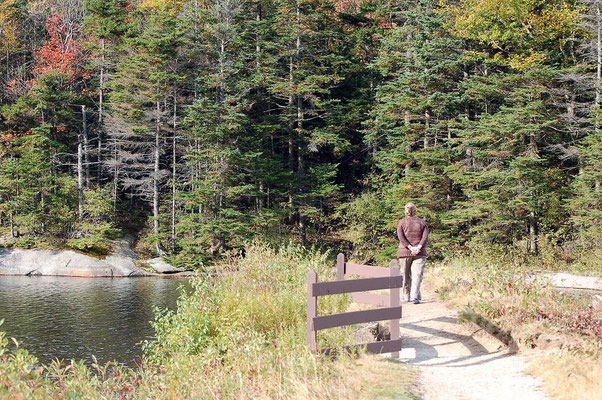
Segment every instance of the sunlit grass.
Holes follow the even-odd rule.
[[[547,392],[555,399],[564,400],[599,399],[602,398],[602,361],[599,357],[593,356],[589,357],[579,354],[572,354],[568,351],[556,351],[549,354],[537,358],[528,367],[527,372],[538,377],[543,380]]]
[[[121,398],[164,399],[316,399],[413,398],[409,389],[417,376],[412,367],[377,356],[362,355],[358,357],[343,355],[334,360],[310,353],[305,343],[306,272],[310,269],[316,270],[321,280],[335,279],[328,255],[296,245],[285,246],[277,250],[256,243],[247,249],[246,256],[216,267],[218,273],[196,278],[193,282],[194,291],[183,294],[179,301],[177,312],[158,311],[155,323],[157,340],[144,344],[147,360],[140,369],[123,368],[112,364],[89,367],[82,362],[40,366],[35,358],[23,350],[7,352],[8,340],[0,335],[0,398],[47,399],[79,398],[94,399]],[[349,329],[334,329],[319,335],[319,347],[352,345]],[[327,296],[319,301],[320,314],[340,312],[347,309],[350,299],[346,296]]]
[[[600,381],[602,360],[602,314],[590,305],[593,298],[590,292],[564,294],[552,287],[543,279],[538,278],[540,272],[545,272],[544,265],[531,260],[523,264],[509,260],[497,260],[487,256],[457,257],[434,265],[425,275],[425,283],[437,292],[441,299],[461,310],[460,317],[478,324],[518,350],[530,352],[536,351],[545,355],[537,359],[530,368],[530,373],[543,379],[546,390],[556,398],[565,399],[602,398],[602,393]]]

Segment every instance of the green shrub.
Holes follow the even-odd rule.
[[[222,265],[217,267],[218,279],[213,279],[208,274],[193,280],[193,292],[182,296],[179,301],[177,313],[159,310],[154,325],[157,335],[157,341],[145,343],[145,349],[150,360],[158,362],[175,353],[194,354],[207,351],[208,347],[214,347],[216,354],[225,354],[243,338],[256,340],[268,344],[286,337],[290,340],[304,343],[306,273],[311,269],[316,270],[323,280],[334,273],[328,270],[327,254],[321,254],[314,250],[307,250],[298,245],[288,245],[276,251],[258,243],[248,247],[245,258],[238,259],[236,265]],[[321,301],[321,312],[330,313],[346,308],[347,300],[344,296],[330,296]]]
[[[92,236],[94,237],[89,237],[77,239],[72,239],[67,242],[67,246],[71,249],[79,251],[83,253],[88,254],[99,257],[103,257],[111,253],[112,247],[102,237]]]
[[[193,278],[193,290],[181,296],[176,312],[158,310],[154,324],[157,340],[144,343],[147,360],[139,369],[120,368],[114,364],[86,366],[83,362],[71,362],[66,365],[55,362],[48,366],[39,366],[36,359],[23,350],[8,351],[4,334],[0,332],[0,398],[57,399],[134,399],[154,399],[159,398],[182,399],[351,399],[372,398],[375,390],[395,393],[396,398],[410,398],[405,388],[416,376],[402,364],[386,362],[382,357],[347,358],[344,354],[338,360],[312,355],[305,343],[305,280],[308,269],[316,269],[321,280],[330,280],[334,278],[327,255],[298,245],[288,245],[276,250],[259,243],[247,247],[246,256],[218,266],[214,274]],[[319,305],[321,313],[341,312],[347,307],[348,298],[341,296],[327,296]],[[341,346],[349,336],[332,332],[320,337],[321,344]]]

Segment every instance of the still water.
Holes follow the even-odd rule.
[[[152,338],[155,333],[149,322],[154,318],[153,310],[155,306],[175,310],[180,286],[189,287],[185,278],[89,278],[53,277],[0,276],[0,318],[5,320],[0,327],[10,337],[17,339],[21,347],[25,348],[43,363],[48,363],[57,358],[61,360],[78,359],[92,360],[92,356],[96,357],[100,364],[113,360],[129,366],[135,366],[140,359],[142,352],[139,344],[142,340]]]

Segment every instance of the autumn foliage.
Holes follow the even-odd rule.
[[[82,45],[74,39],[72,32],[70,31],[62,13],[55,11],[46,23],[46,27],[49,37],[39,50],[35,52],[36,62],[33,71],[36,76],[38,76],[53,72],[59,73],[65,75],[70,82],[82,74],[81,66],[83,59],[83,52]]]

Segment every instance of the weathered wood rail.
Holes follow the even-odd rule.
[[[368,352],[375,353],[391,353],[392,358],[397,358],[401,349],[400,327],[399,322],[402,312],[400,301],[400,289],[402,285],[402,279],[399,266],[395,260],[391,261],[390,268],[386,268],[359,264],[347,263],[343,254],[338,254],[337,259],[337,280],[328,282],[318,282],[317,273],[312,270],[308,272],[307,279],[307,342],[312,352],[317,352],[317,331],[337,327],[361,323],[390,320],[390,340],[380,341],[352,346],[347,346],[346,350],[350,351],[356,348],[365,346]],[[387,307],[319,316],[317,314],[317,305],[318,297],[345,293],[351,293],[354,302]],[[366,291],[378,290],[389,289],[389,295],[382,294],[366,293]],[[355,275],[369,278],[345,280],[345,275]],[[334,349],[325,348],[318,351],[322,353],[331,353]]]

